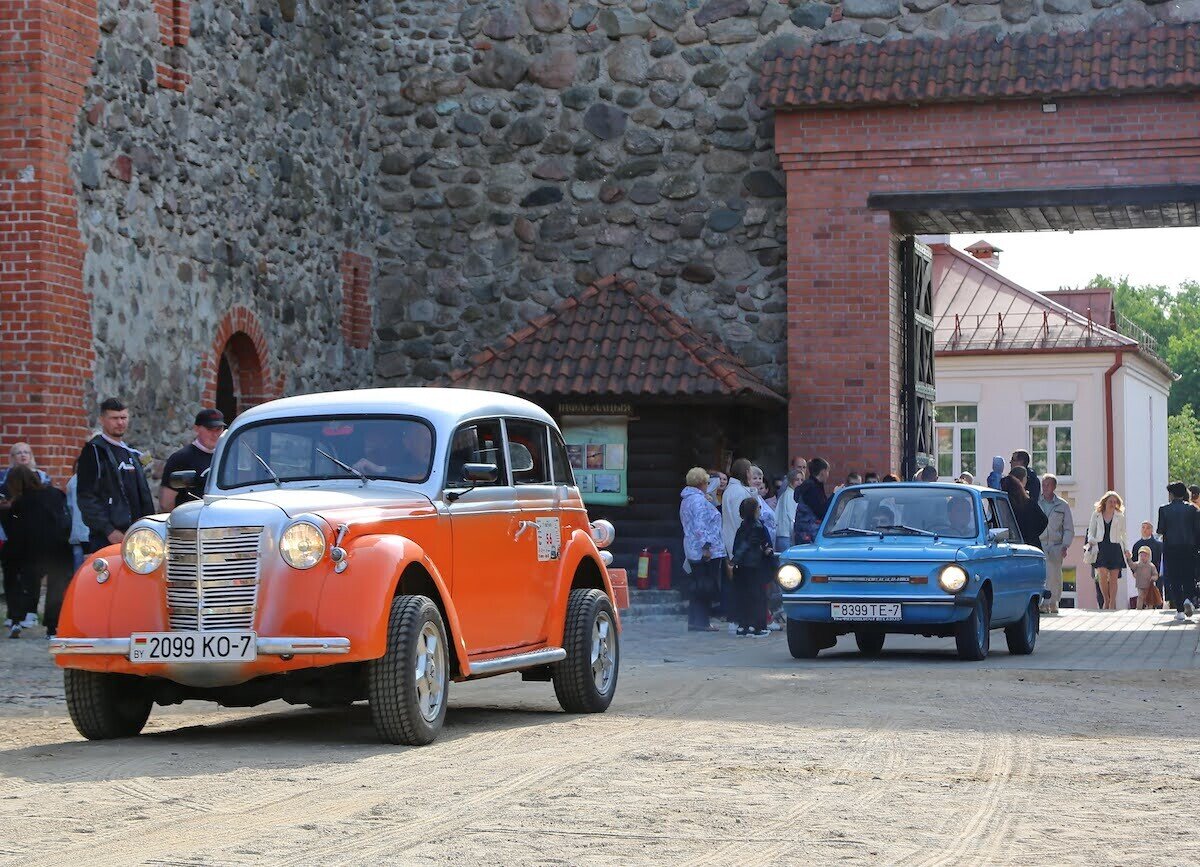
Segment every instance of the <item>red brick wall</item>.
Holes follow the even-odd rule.
[[[357,349],[367,349],[370,344],[372,324],[372,312],[370,291],[372,268],[372,260],[367,256],[347,251],[342,254],[341,267],[343,293],[341,326],[343,338],[347,346]]]
[[[889,214],[866,208],[870,193],[1010,189],[1200,182],[1200,94],[1159,94],[1113,98],[1059,99],[1057,113],[1044,113],[1038,101],[780,112],[776,124],[776,148],[788,178],[789,453],[831,457],[836,479],[851,469],[883,469],[899,465],[900,428],[896,396],[899,384],[898,273],[895,262],[898,233]]]
[[[7,464],[7,449],[17,440],[29,440],[39,464],[63,484],[88,430],[85,403],[94,360],[90,303],[82,282],[83,245],[78,227],[75,188],[67,160],[99,36],[96,0],[0,0],[0,449],[0,462]]]
[[[158,86],[183,92],[190,82],[190,75],[186,70],[186,55],[184,50],[190,35],[190,0],[154,0],[154,7],[159,20],[160,41],[165,48],[165,62],[159,62],[155,68]]]

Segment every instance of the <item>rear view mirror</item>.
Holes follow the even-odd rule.
[[[479,463],[465,463],[463,466],[463,478],[467,481],[479,484],[491,484],[496,482],[499,475],[499,471],[497,465],[493,464]]]
[[[534,461],[530,450],[524,444],[513,442],[509,442],[509,457],[512,470],[514,474],[530,472],[534,469]]]
[[[173,471],[168,477],[166,487],[175,491],[183,491],[194,487],[198,480],[198,474],[196,470]]]
[[[989,528],[987,538],[989,544],[996,544],[1008,542],[1010,539],[1010,530],[1007,528]]]

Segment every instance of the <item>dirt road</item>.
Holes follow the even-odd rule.
[[[812,863],[993,864],[1200,863],[1200,842],[1174,834],[1194,831],[1200,818],[1200,703],[1195,634],[1114,614],[1110,620],[1127,650],[1107,670],[1073,671],[1054,668],[1083,644],[1108,641],[1105,628],[1046,630],[1032,670],[1000,651],[984,666],[954,662],[941,644],[896,641],[882,660],[866,661],[846,651],[802,665],[791,660],[780,636],[758,642],[721,635],[662,635],[665,629],[629,628],[617,702],[606,716],[576,717],[559,713],[549,687],[508,677],[454,687],[446,731],[430,748],[406,749],[376,744],[366,706],[335,712],[273,706],[252,710],[156,709],[144,737],[124,742],[84,743],[64,716],[59,679],[33,637],[0,645],[0,666],[10,691],[0,710],[0,862],[25,865],[135,863],[168,864],[666,864]],[[1147,641],[1173,668],[1150,672],[1127,664]]]

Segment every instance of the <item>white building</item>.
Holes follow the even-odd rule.
[[[1015,284],[996,270],[998,249],[981,242],[963,251],[934,243],[934,307],[937,372],[937,457],[940,476],[951,479],[965,469],[984,485],[995,455],[1007,459],[1018,447],[1030,451],[1038,476],[1049,470],[1059,478],[1059,493],[1072,504],[1077,540],[1066,560],[1065,577],[1074,566],[1080,576],[1074,605],[1095,608],[1096,598],[1089,570],[1082,562],[1082,539],[1096,501],[1110,488],[1124,497],[1131,545],[1143,520],[1156,521],[1157,507],[1167,499],[1167,401],[1173,374],[1147,343],[1119,331],[1109,289],[1038,293]],[[1127,570],[1118,607],[1124,607],[1135,593]]]

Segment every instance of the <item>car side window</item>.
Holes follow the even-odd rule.
[[[1009,542],[1020,544],[1024,542],[1021,532],[1010,503],[1006,498],[996,498],[994,502],[1000,518],[1001,525],[1009,530],[1010,536]]]
[[[546,425],[535,422],[508,419],[505,423],[508,437],[508,455],[515,485],[550,484],[551,480],[548,456],[548,438]]]
[[[986,525],[988,529],[1001,529],[1003,525],[995,507],[996,497],[982,497],[982,507]]]
[[[553,479],[555,484],[564,484],[568,486],[574,486],[575,484],[567,450],[561,435],[551,428],[550,439]]]
[[[507,467],[502,445],[503,441],[500,420],[488,419],[464,424],[457,429],[451,441],[447,477],[447,487],[494,486],[508,486]],[[495,483],[467,481],[464,474],[464,465],[469,463],[495,464],[499,471]]]

